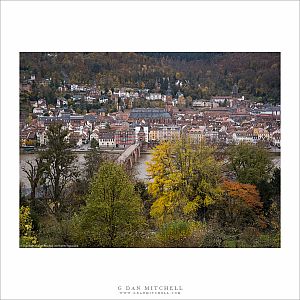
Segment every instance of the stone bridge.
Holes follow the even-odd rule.
[[[118,157],[116,161],[121,164],[126,165],[130,170],[133,166],[135,162],[136,163],[137,162],[139,157],[140,157],[141,147],[139,143],[137,143],[130,146]]]

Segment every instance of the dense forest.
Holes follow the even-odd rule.
[[[200,53],[189,52],[185,53],[175,52],[145,52],[137,53],[115,52],[48,53],[35,52],[37,53],[20,53],[20,80],[28,79],[33,73],[38,81],[50,77],[53,88],[65,83],[76,83],[95,84],[103,90],[119,87],[134,87],[147,88],[154,91],[158,82],[161,93],[166,91],[169,78],[174,94],[179,90],[186,96],[190,96],[194,99],[201,98],[209,98],[216,95],[227,95],[231,93],[234,84],[238,85],[239,93],[247,98],[272,103],[280,103],[280,53],[256,52],[237,52],[233,53],[225,52]]]

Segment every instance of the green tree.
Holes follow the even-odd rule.
[[[86,198],[86,206],[82,208],[80,212],[74,219],[74,242],[83,247],[130,247],[135,245],[135,242],[141,238],[140,234],[145,222],[142,212],[142,204],[141,200],[134,190],[134,187],[122,166],[116,164],[112,162],[107,162],[102,164],[91,185],[89,193]]]
[[[279,208],[280,206],[280,169],[276,168],[271,173],[270,177],[272,178],[268,179],[265,179],[258,182],[257,187],[260,193],[260,195],[263,201],[265,214],[268,215],[273,202],[277,202],[276,204]]]
[[[273,197],[280,202],[281,186],[281,172],[280,168],[275,168],[273,174],[271,181],[271,183],[273,190]]]
[[[151,207],[153,203],[153,199],[149,193],[148,190],[147,185],[142,181],[137,181],[134,186],[135,191],[138,193],[143,203],[144,211],[144,215],[148,218],[146,219],[150,219],[150,213]]]
[[[33,120],[32,115],[28,115],[28,116],[25,121],[27,125],[30,125],[32,121]]]
[[[91,141],[91,148],[95,149],[95,148],[99,147],[99,145],[97,141],[95,141],[97,140],[93,138]]]
[[[149,191],[155,200],[151,208],[151,216],[155,218],[159,224],[167,223],[174,220],[181,219],[188,219],[204,221],[207,217],[208,209],[215,201],[219,197],[220,191],[219,185],[220,177],[220,167],[214,158],[213,153],[214,149],[202,143],[196,144],[184,136],[180,139],[163,143],[155,148],[152,160],[149,164],[148,171],[151,175],[154,181],[149,184]]]
[[[268,152],[264,149],[255,145],[247,143],[240,143],[242,144],[231,146],[228,151],[229,165],[229,170],[233,171],[238,181],[241,183],[258,185],[262,181],[266,180],[267,181],[270,179],[272,172],[273,165]]]
[[[61,212],[64,210],[64,199],[67,192],[67,188],[77,176],[78,174],[77,170],[74,164],[75,160],[75,155],[71,151],[71,145],[67,142],[66,138],[68,134],[68,130],[63,130],[61,124],[55,124],[50,126],[47,132],[48,143],[48,147],[45,151],[41,152],[40,156],[43,161],[44,169],[43,175],[45,180],[45,184],[50,199],[48,207],[55,216],[60,217]]]
[[[107,159],[107,157],[92,145],[92,150],[87,153],[84,157],[85,159],[84,168],[86,176],[84,177],[87,179],[88,183],[98,171],[101,164],[102,163]],[[92,142],[95,141],[93,138]]]

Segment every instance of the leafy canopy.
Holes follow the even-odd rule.
[[[217,202],[216,209],[219,221],[223,227],[231,227],[236,229],[234,230],[241,230],[249,226],[254,227],[258,227],[262,228],[265,227],[265,223],[262,208],[263,208],[263,204],[260,198],[259,193],[255,185],[247,184],[243,184],[238,182],[230,181],[225,180],[222,185],[223,195]]]
[[[135,241],[140,238],[140,231],[143,227],[145,223],[144,217],[142,215],[142,204],[141,200],[134,190],[134,187],[122,166],[116,164],[112,162],[107,162],[102,164],[98,172],[94,178],[91,185],[90,192],[87,197],[86,202],[86,206],[82,208],[79,214],[74,220],[76,228],[75,233],[75,238],[77,243],[82,246],[89,247],[128,247],[133,246]]]
[[[20,245],[21,247],[34,246],[38,244],[38,241],[35,233],[33,230],[33,224],[30,212],[30,208],[26,206],[21,206],[20,210],[19,211],[19,227]]]
[[[213,153],[214,149],[202,143],[196,144],[186,137],[177,140],[164,142],[155,148],[152,160],[148,166],[148,171],[154,180],[149,185],[149,193],[156,199],[151,208],[150,214],[161,224],[178,219],[186,219],[205,220],[207,209],[218,198],[220,191],[218,184],[220,179],[220,165],[214,158]]]
[[[44,170],[44,176],[48,190],[49,197],[51,201],[50,208],[52,213],[59,215],[63,208],[63,200],[68,187],[78,174],[74,163],[75,161],[75,155],[71,151],[72,146],[67,140],[68,131],[63,129],[62,124],[52,124],[47,131],[48,145],[46,151],[41,152],[41,158],[43,162]]]
[[[229,170],[233,171],[238,181],[242,183],[248,184],[252,184],[256,185],[260,182],[269,179],[272,173],[271,171],[273,166],[269,153],[264,149],[258,146],[246,143],[241,143],[241,144],[230,147],[228,151],[229,165]]]

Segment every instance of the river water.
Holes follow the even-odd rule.
[[[137,179],[142,180],[148,180],[150,179],[147,174],[146,168],[147,168],[146,162],[147,162],[151,160],[151,154],[141,154],[141,157],[140,157],[138,162],[134,165],[134,173]],[[20,181],[21,181],[24,188],[29,188],[30,186],[29,182],[26,176],[26,174],[22,169],[24,166],[27,170],[29,166],[25,163],[28,161],[33,163],[36,157],[37,159],[37,154],[20,154]],[[77,164],[82,167],[85,160],[84,155],[86,154],[82,153],[78,153],[77,156]]]
[[[138,162],[134,165],[134,173],[137,179],[142,180],[148,181],[151,179],[150,178],[146,170],[147,168],[147,164],[151,159],[152,154],[141,154],[141,157],[140,157]],[[22,167],[26,167],[27,169],[26,162],[27,161],[33,162],[37,156],[36,154],[20,154],[20,180],[25,188],[29,188],[30,187],[29,182],[26,177],[26,173],[22,170]],[[82,166],[84,162],[84,153],[81,153],[77,154],[77,162],[80,167],[80,165]],[[280,167],[280,156],[276,155],[278,156],[272,156],[272,160],[276,167]]]
[[[151,179],[147,172],[147,162],[150,162],[151,160],[152,155],[150,154],[141,154],[141,156],[138,161],[134,166],[135,173],[136,178],[140,180],[145,180],[147,181]]]

